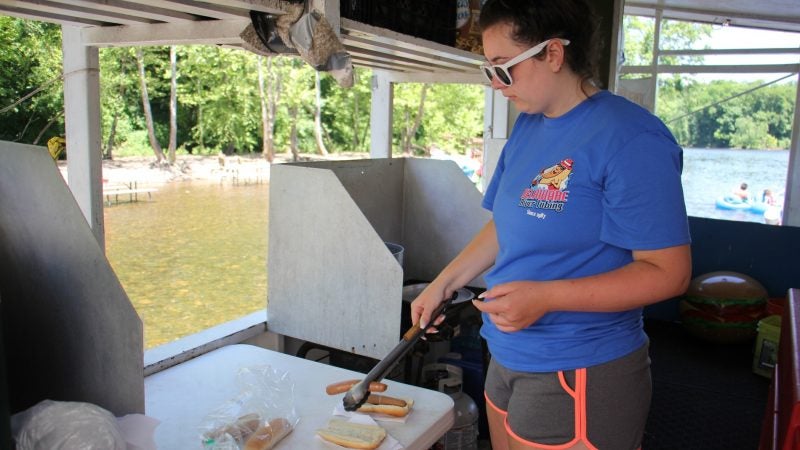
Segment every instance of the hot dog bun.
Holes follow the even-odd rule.
[[[251,413],[240,417],[233,423],[227,424],[205,433],[204,438],[208,440],[217,441],[221,439],[224,435],[228,435],[234,440],[239,443],[243,442],[249,436],[259,427],[261,420],[259,415],[255,413]]]
[[[277,418],[271,420],[265,425],[258,428],[247,440],[242,450],[268,450],[273,448],[282,439],[292,431],[292,425],[286,418]]]
[[[354,423],[339,419],[331,419],[328,424],[327,428],[317,430],[317,434],[323,439],[341,446],[348,448],[367,450],[372,450],[379,446],[386,436],[386,431],[381,426]]]

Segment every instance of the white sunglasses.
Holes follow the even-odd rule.
[[[503,64],[497,65],[492,65],[487,62],[483,63],[481,67],[483,73],[490,83],[496,78],[499,82],[505,86],[511,86],[513,82],[509,69],[513,66],[540,53],[551,41],[558,40],[565,46],[569,45],[570,41],[565,39],[555,38],[553,39],[548,39],[527,50]]]

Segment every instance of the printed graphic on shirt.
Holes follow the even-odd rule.
[[[568,158],[540,171],[538,175],[533,179],[529,187],[525,188],[520,197],[518,206],[524,208],[536,208],[542,210],[548,210],[558,212],[562,212],[567,200],[569,191],[567,189],[569,181],[573,171],[573,160]]]

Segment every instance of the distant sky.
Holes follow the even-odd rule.
[[[771,48],[800,48],[800,33],[777,32],[736,27],[715,27],[711,39],[705,42],[713,49]],[[731,55],[705,56],[705,63],[710,64],[720,64],[724,65],[735,64],[741,65],[746,64],[788,64],[800,62],[800,53],[772,55]],[[736,74],[714,75],[697,75],[701,79],[707,79],[720,78],[746,81],[751,80],[758,80],[771,81],[786,74]],[[790,77],[790,80],[796,80],[796,77]]]

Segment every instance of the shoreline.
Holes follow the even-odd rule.
[[[250,179],[259,179],[269,183],[270,164],[260,155],[184,155],[178,156],[174,165],[155,166],[155,158],[142,156],[122,157],[102,161],[102,177],[104,186],[129,186],[134,184],[138,187],[156,187],[169,183],[189,181],[208,182],[220,182],[226,179],[240,178],[245,180]],[[347,152],[332,154],[327,156],[303,154],[298,161],[314,161],[356,159],[369,158],[369,152]],[[292,162],[292,154],[276,154],[272,164]],[[67,160],[59,160],[56,165],[66,182],[68,175]]]

